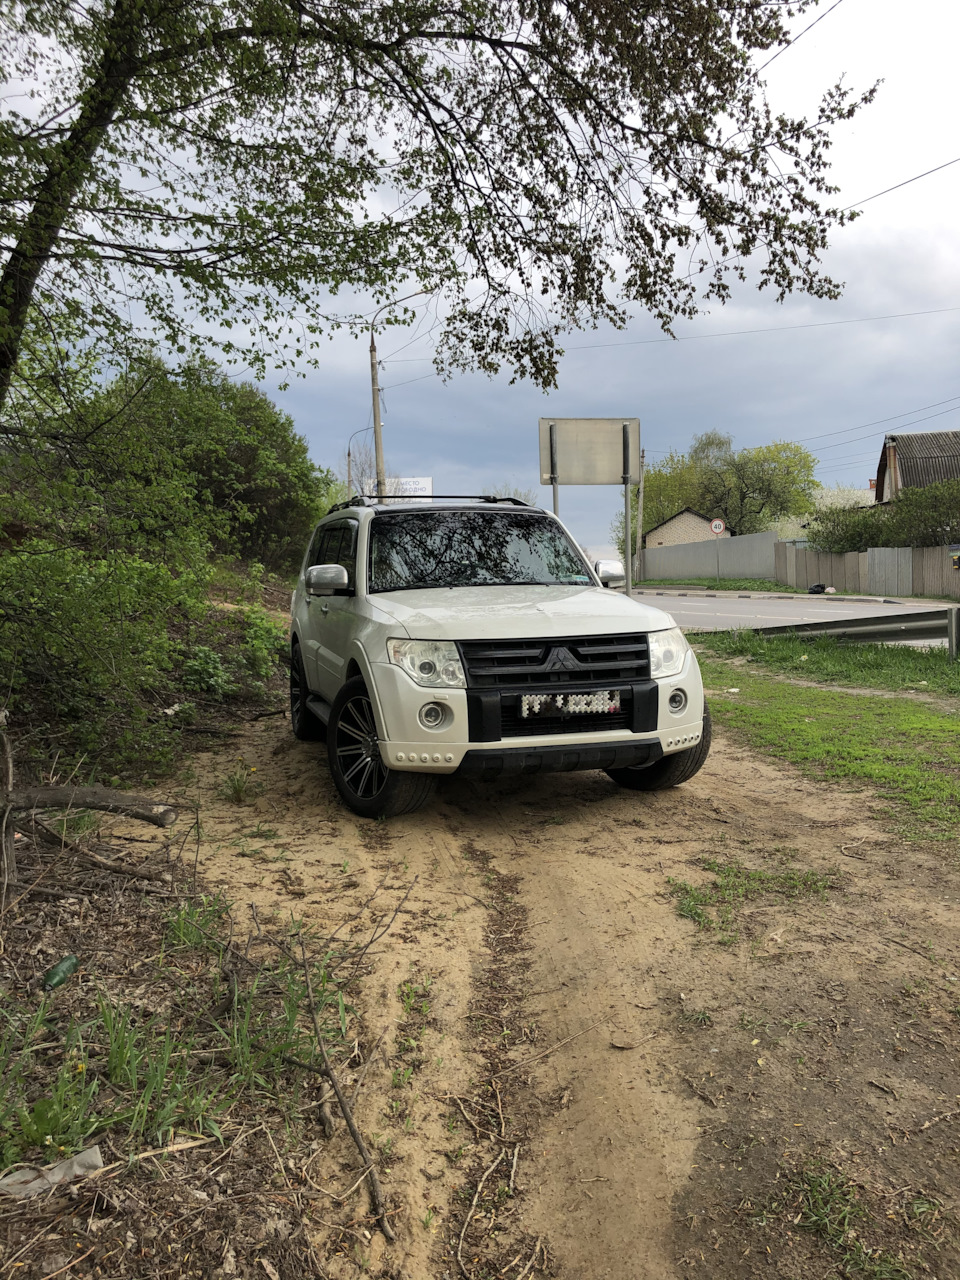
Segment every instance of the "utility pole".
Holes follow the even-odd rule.
[[[378,498],[383,496],[386,486],[383,451],[380,394],[378,379],[378,364],[373,321],[371,324],[370,349],[371,382],[376,479],[376,494]]]
[[[634,560],[638,581],[643,579],[643,569],[642,550],[644,499],[645,460],[645,450],[641,449],[639,472],[640,477],[638,488],[638,506],[636,530],[636,543]]]
[[[375,323],[380,313],[388,308],[430,291],[422,290],[385,303],[375,311],[370,323],[370,360],[374,441],[377,497],[383,497],[386,485],[382,436],[382,427],[379,383],[378,378],[378,361],[375,340]]]

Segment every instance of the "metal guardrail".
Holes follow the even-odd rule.
[[[751,628],[764,636],[791,635],[830,635],[838,638],[871,642],[890,642],[902,640],[946,639],[951,659],[958,660],[958,640],[960,636],[960,607],[953,606],[942,609],[936,609],[889,615],[883,617],[844,619]]]

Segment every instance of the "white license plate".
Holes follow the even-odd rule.
[[[589,693],[549,694],[535,694],[521,695],[520,710],[521,718],[548,717],[563,717],[584,714],[608,714],[621,711],[621,699],[620,690]]]

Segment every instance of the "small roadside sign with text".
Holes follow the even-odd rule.
[[[718,518],[711,521],[711,529],[713,533],[718,536],[723,534],[726,528],[725,523],[722,519]]]

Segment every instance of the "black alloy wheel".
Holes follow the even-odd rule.
[[[342,687],[333,704],[327,734],[328,755],[331,773],[339,794],[353,812],[368,818],[392,817],[419,809],[433,793],[437,779],[433,774],[390,770],[383,762],[373,705],[363,679],[355,676]]]
[[[337,771],[344,784],[357,799],[364,802],[374,801],[386,785],[388,773],[382,761],[372,705],[365,688],[346,699],[339,710],[332,747],[336,755]]]

